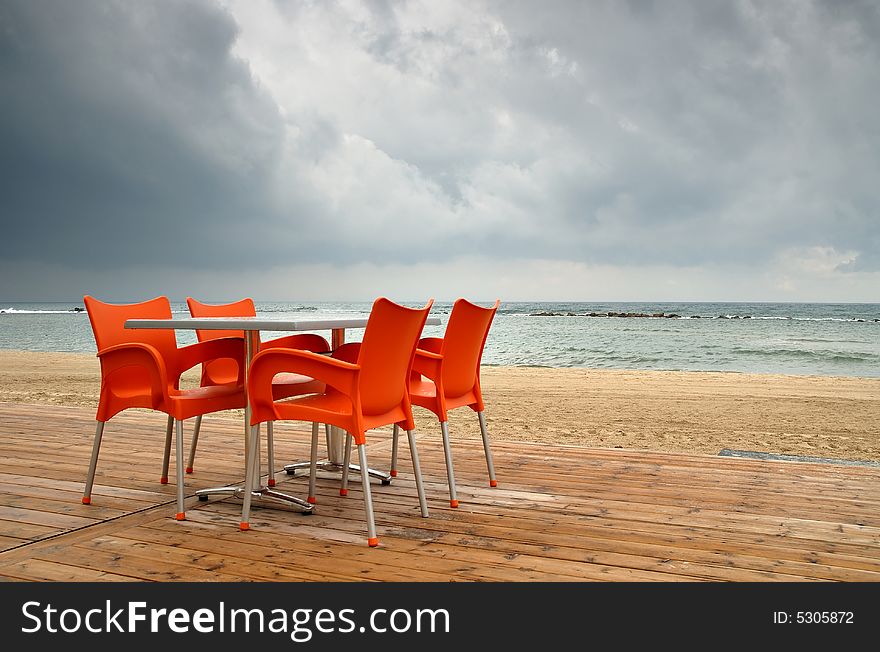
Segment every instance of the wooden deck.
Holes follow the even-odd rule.
[[[175,486],[158,484],[165,415],[145,412],[119,415],[107,425],[92,506],[79,503],[94,430],[92,410],[0,403],[0,580],[133,581],[397,580],[406,581],[654,581],[728,580],[732,581],[811,580],[880,581],[880,468],[767,461],[664,453],[496,442],[493,446],[500,487],[488,488],[480,441],[453,441],[461,507],[448,508],[440,433],[422,432],[419,439],[431,518],[420,519],[405,444],[401,449],[401,476],[390,486],[373,485],[380,547],[367,549],[358,476],[347,498],[338,496],[338,480],[319,479],[317,512],[312,517],[277,508],[255,510],[250,532],[239,532],[240,501],[232,498],[201,502],[189,497],[186,522],[173,521]],[[205,419],[194,475],[187,477],[187,492],[242,479],[241,422],[210,416]],[[307,458],[308,434],[284,423],[276,429],[278,461]],[[371,465],[385,467],[391,442],[380,432],[369,444]],[[305,496],[307,478],[278,475],[279,489]]]

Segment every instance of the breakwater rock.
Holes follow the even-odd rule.
[[[606,312],[595,312],[583,313],[563,312],[541,311],[542,312],[530,313],[530,316],[547,317],[567,316],[568,317],[607,317],[630,318],[681,318],[681,315],[673,313],[651,313],[629,312],[616,312],[612,311]]]

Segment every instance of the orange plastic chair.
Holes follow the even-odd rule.
[[[236,302],[221,304],[205,304],[187,296],[187,306],[192,317],[256,317],[255,305],[250,297]],[[297,374],[282,374],[273,381],[273,393],[276,400],[324,391],[324,384],[311,378]],[[261,343],[260,348],[291,348],[323,353],[330,352],[330,346],[325,338],[315,334],[294,334]],[[204,363],[202,367],[201,387],[223,385],[236,382],[237,367],[227,360],[215,360]],[[244,331],[196,330],[198,340],[202,341],[233,336],[240,338],[243,343]],[[269,487],[275,487],[273,427],[271,421],[267,427],[269,478],[267,483]],[[186,473],[193,473],[194,459],[200,433],[202,417],[198,416],[195,422]]]
[[[460,407],[469,407],[478,414],[491,487],[496,487],[497,483],[484,415],[484,406],[480,381],[480,364],[488,333],[500,303],[497,299],[493,307],[484,308],[460,298],[454,303],[444,338],[423,338],[419,341],[409,385],[409,390],[412,403],[429,410],[437,416],[440,422],[446,462],[451,507],[458,507],[452,457],[448,431],[448,411]],[[393,432],[391,474],[396,477],[398,429],[396,425]]]
[[[357,445],[361,470],[368,468],[364,437],[368,430],[392,424],[405,428],[408,435],[421,513],[424,518],[428,515],[414,433],[414,424],[407,386],[417,343],[434,299],[422,309],[410,309],[380,297],[374,302],[362,341],[358,347],[356,363],[304,351],[281,349],[263,350],[253,359],[247,384],[252,413],[251,425],[257,426],[261,423],[281,419],[309,421],[313,423],[310,461],[309,502],[314,504],[318,435],[318,423],[334,425],[347,431],[342,494],[346,493],[352,437]],[[326,382],[325,392],[276,403],[271,388],[273,377],[283,372],[297,372]],[[368,473],[361,472],[368,533],[368,546],[378,546]],[[253,468],[248,471],[240,529],[248,530],[251,490],[255,481]],[[250,459],[255,459],[258,435],[251,438]]]
[[[141,303],[119,305],[105,303],[86,295],[84,301],[96,342],[102,377],[95,438],[82,502],[89,505],[105,423],[111,418],[128,407],[151,408],[168,414],[161,482],[167,484],[172,427],[176,422],[177,520],[184,520],[183,421],[188,418],[222,410],[241,408],[245,406],[243,347],[240,340],[233,338],[216,339],[178,348],[173,329],[125,329],[125,320],[137,318],[170,319],[172,315],[168,298],[160,297]],[[235,380],[227,384],[188,390],[179,390],[179,378],[184,371],[206,361],[226,358],[236,370]]]

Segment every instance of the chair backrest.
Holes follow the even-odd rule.
[[[150,345],[157,349],[169,367],[168,372],[173,375],[177,351],[177,344],[174,331],[170,329],[128,329],[124,327],[125,320],[138,318],[147,319],[170,319],[172,315],[169,300],[164,296],[140,303],[126,304],[110,304],[102,302],[90,296],[85,296],[84,301],[99,352],[114,345],[129,343],[141,343]]]
[[[205,304],[187,296],[187,303],[191,316],[196,318],[203,317],[256,317],[256,312],[254,302],[250,297],[235,302],[224,304]],[[198,341],[203,341],[223,337],[244,337],[244,331],[216,330],[196,330]]]
[[[484,308],[459,297],[455,302],[448,321],[441,350],[443,356],[442,379],[445,395],[451,397],[460,396],[473,389],[477,380],[483,351],[490,327],[500,303],[497,299],[492,308]]]
[[[190,297],[186,297],[189,311],[192,317],[256,317],[256,312],[254,302],[250,297],[234,302],[223,304],[205,304]],[[234,361],[227,359],[218,359],[202,363],[202,372],[201,385],[219,385],[235,382],[238,377],[238,366]],[[195,331],[199,342],[224,337],[244,337],[244,331],[228,330],[214,330],[199,329]]]
[[[381,296],[374,302],[359,352],[361,405],[363,413],[373,415],[383,414],[400,405],[406,395],[407,385],[418,341],[434,299],[430,299],[422,309],[414,309],[399,305]]]

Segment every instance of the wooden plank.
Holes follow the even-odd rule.
[[[17,508],[32,511],[37,511],[57,515],[63,515],[83,517],[92,520],[106,520],[118,517],[127,513],[127,510],[116,509],[101,505],[82,505],[81,498],[76,500],[71,495],[70,500],[59,500],[54,497],[36,497],[27,495],[13,494],[0,490],[0,505],[9,508]]]
[[[57,555],[57,559],[52,558],[54,550],[43,550],[34,557],[40,560],[67,564],[94,572],[108,572],[126,577],[131,580],[154,581],[191,581],[220,582],[249,581],[243,578],[217,570],[207,570],[190,567],[184,564],[166,563],[158,567],[154,560],[133,555],[120,555],[116,552],[97,549],[93,547],[83,548],[77,545],[64,547],[63,553]]]
[[[825,464],[820,475],[809,471],[814,465],[795,462],[747,460],[745,466],[732,467],[727,460],[732,458],[711,457],[702,459],[702,464],[683,466],[670,463],[624,462],[604,459],[566,460],[559,458],[550,460],[543,456],[529,460],[518,455],[502,467],[500,478],[506,482],[533,484],[550,483],[559,487],[578,487],[584,481],[614,482],[626,480],[638,483],[663,477],[671,483],[682,483],[689,487],[696,486],[726,490],[735,487],[767,486],[768,482],[780,487],[793,486],[807,482],[826,493],[844,482],[876,492],[876,486],[873,482],[880,474],[880,469],[871,469],[859,474],[852,473],[851,468]],[[446,471],[438,451],[423,451],[419,452],[426,458],[422,463],[423,471]],[[478,471],[474,475],[465,467],[461,472],[477,482],[486,476]],[[472,456],[481,459],[482,451],[475,451]],[[575,476],[571,470],[576,467],[579,472]],[[410,467],[405,464],[404,469],[408,472]]]
[[[84,482],[59,479],[54,477],[32,476],[9,473],[0,471],[0,486],[5,487],[20,486],[22,485],[71,492],[81,496],[84,486]],[[159,491],[133,489],[117,486],[100,488],[95,486],[92,493],[93,496],[110,496],[145,504],[153,503],[166,500],[166,495]],[[157,484],[157,488],[162,486]]]
[[[12,504],[7,502],[5,496],[11,495],[17,498],[41,499],[49,501],[70,513],[88,516],[97,515],[93,508],[101,508],[107,515],[102,518],[110,518],[109,514],[115,512],[119,515],[151,507],[161,503],[169,503],[169,497],[158,495],[161,500],[145,501],[118,497],[114,495],[100,495],[93,491],[93,504],[87,506],[82,504],[82,488],[76,491],[68,491],[57,488],[50,488],[25,484],[15,485],[0,482],[0,504]]]
[[[28,545],[0,552],[0,563],[33,558],[43,550],[54,549],[59,546],[71,546],[83,541],[88,541],[96,537],[159,518],[173,519],[166,506],[159,506],[109,521],[100,522],[90,526],[69,531],[63,533],[48,527],[0,521],[0,533],[6,527],[15,532],[14,536],[27,536],[33,540]],[[33,535],[27,534],[33,530]]]
[[[32,541],[40,539],[56,534],[60,531],[57,527],[20,522],[13,520],[6,520],[0,519],[0,535]]]
[[[30,559],[0,566],[0,574],[7,578],[26,581],[95,582],[131,582],[133,578],[97,570],[73,566],[67,564],[36,559]]]
[[[260,565],[223,553],[216,553],[184,548],[174,544],[172,535],[166,533],[165,542],[155,538],[149,542],[142,539],[123,538],[118,535],[111,535],[99,537],[86,544],[79,544],[79,548],[116,553],[121,560],[136,558],[152,562],[155,569],[162,569],[200,579],[203,573],[219,573],[239,579],[248,579],[254,581],[293,581],[335,579],[327,574],[313,572],[307,568],[268,563]],[[185,572],[176,566],[185,567]]]
[[[6,520],[35,525],[44,525],[59,530],[73,529],[96,523],[100,519],[45,512],[37,510],[0,505],[0,520]],[[0,533],[6,533],[1,529]]]
[[[491,498],[498,503],[523,500],[535,504],[554,504],[561,507],[576,504],[596,503],[601,500],[623,501],[633,506],[648,505],[653,510],[659,509],[667,513],[694,509],[694,493],[679,489],[664,491],[658,487],[657,491],[633,493],[615,489],[608,491],[593,491],[586,487],[581,495],[566,495],[505,486],[492,490],[462,486],[459,492],[461,501],[487,501]],[[863,525],[880,525],[880,519],[873,517],[876,502],[869,500],[850,502],[833,499],[814,498],[800,501],[792,500],[786,495],[777,497],[776,501],[742,498],[742,491],[737,495],[715,495],[702,491],[700,495],[701,511],[705,514],[730,511],[745,512],[760,511],[767,515],[787,516],[791,514],[793,508],[814,518],[823,518],[830,514],[835,521],[843,517],[851,516]],[[445,492],[445,485],[427,480],[426,487],[431,493],[438,494]],[[396,486],[409,486],[405,476],[394,481]]]
[[[18,537],[8,536],[2,535],[4,536],[0,536],[0,551],[6,550],[28,543],[29,539],[22,538]],[[2,528],[2,524],[0,524],[0,528]]]

